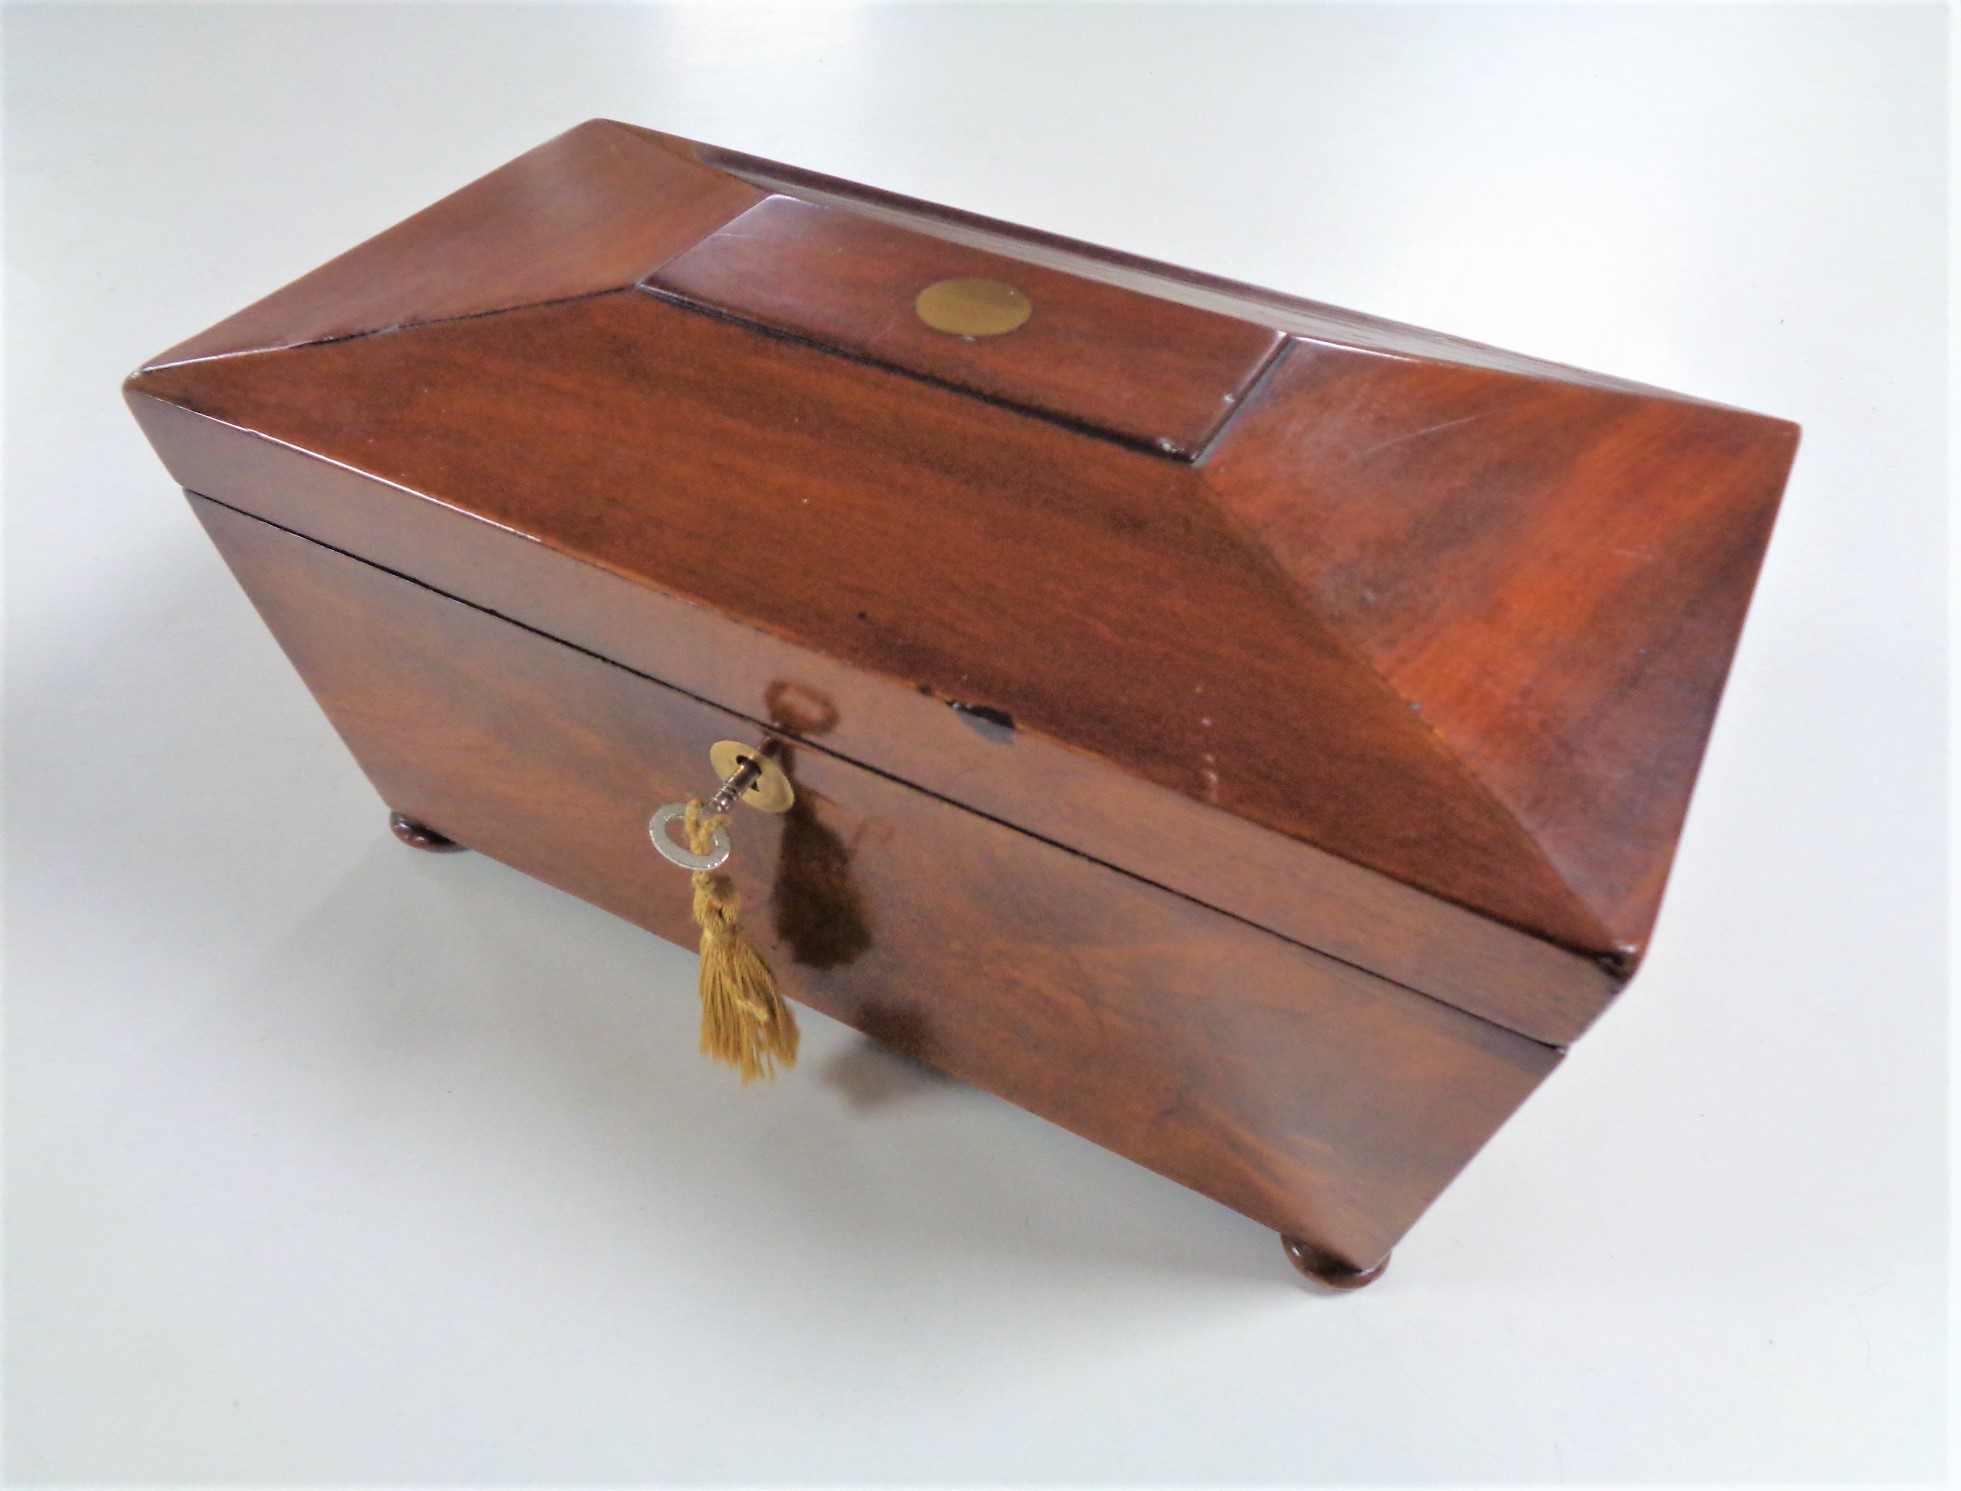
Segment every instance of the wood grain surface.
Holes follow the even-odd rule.
[[[1645,946],[1798,438],[1795,426],[1724,409],[1450,364],[1415,364],[1297,343],[1206,470],[1207,486],[1303,598],[1422,719],[1488,794],[1518,821],[1616,948]]]
[[[1153,867],[1149,880],[1552,1044],[1567,1044],[1606,1006],[1622,979],[1599,963],[1158,784],[1022,728],[1002,729],[938,696],[827,655],[403,488],[139,392],[130,403],[174,474],[197,474],[207,494],[496,611],[794,735],[1112,865]]]
[[[765,190],[848,210],[918,232],[1226,315],[1241,317],[1309,340],[1395,356],[1445,362],[1682,401],[1714,402],[1358,311],[906,195],[794,165],[617,121],[616,126],[656,148],[677,152]]]
[[[822,700],[826,748],[1544,1041],[1569,1042],[1603,1009],[1643,953],[1797,435],[1789,424],[1262,291],[634,127],[596,121],[554,141],[180,348],[130,382],[131,401],[179,481],[763,720],[786,684]],[[938,343],[896,311],[920,274],[985,264],[1083,307],[1067,345]],[[1236,411],[1198,440],[1193,410]],[[1112,347],[1136,356],[1107,377]]]
[[[801,743],[784,743],[806,818],[739,814],[733,872],[788,993],[923,1060],[991,1090],[1359,1269],[1374,1264],[1558,1060],[1558,1052]],[[248,593],[391,809],[690,947],[687,878],[653,853],[644,826],[654,806],[709,787],[707,747],[748,723],[663,685],[205,499],[193,504]]]
[[[1285,339],[1270,328],[888,225],[855,212],[772,195],[658,270],[645,284],[693,303],[1106,433],[1165,455],[1193,456],[1213,437]],[[1029,322],[1009,334],[979,338],[951,336],[928,327],[913,311],[916,295],[937,280],[979,278],[1011,283],[1034,303]]]
[[[631,283],[766,196],[763,191],[700,162],[689,143],[653,138],[608,121],[594,119],[536,148],[149,361],[154,366],[330,340],[617,289]]]
[[[914,689],[1004,712],[1023,730],[1099,757],[1114,767],[1586,954],[1616,948],[1523,831],[1411,708],[1311,611],[1184,466],[629,291],[348,341],[146,373],[139,389],[478,514],[490,521]],[[492,590],[462,592],[522,621]],[[216,493],[207,473],[187,470],[193,489]],[[1161,880],[1153,863],[1124,866]]]

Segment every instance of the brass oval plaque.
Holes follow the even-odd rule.
[[[929,327],[947,334],[968,337],[994,336],[1014,331],[1031,318],[1033,303],[1023,291],[1005,282],[981,278],[953,278],[936,282],[922,290],[915,299],[915,311]]]
[[[759,810],[772,813],[784,813],[795,801],[795,792],[790,780],[777,764],[755,747],[731,740],[721,740],[712,746],[709,753],[712,770],[725,781],[752,758],[758,763],[759,773],[738,796],[740,801]]]

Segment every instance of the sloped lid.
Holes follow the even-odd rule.
[[[994,712],[1035,734],[1562,947],[1630,968],[1647,936],[1797,436],[1795,426],[1074,244],[610,122],[585,124],[165,354],[131,379],[131,390],[393,484],[908,686]],[[1028,283],[1036,334],[947,342],[916,325],[914,298],[929,282],[988,278]]]

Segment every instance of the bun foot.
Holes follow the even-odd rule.
[[[431,852],[455,852],[464,849],[462,845],[399,812],[391,812],[389,820],[390,829],[401,842],[413,848]]]
[[[1298,1238],[1283,1235],[1281,1240],[1287,1257],[1302,1275],[1325,1288],[1344,1292],[1360,1289],[1380,1278],[1386,1271],[1390,1260],[1388,1255],[1370,1267],[1359,1269]]]

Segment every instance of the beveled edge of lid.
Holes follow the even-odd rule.
[[[146,362],[139,373],[191,361],[313,344],[625,289],[768,194],[702,160],[688,144],[600,119],[586,122],[533,149]]]

